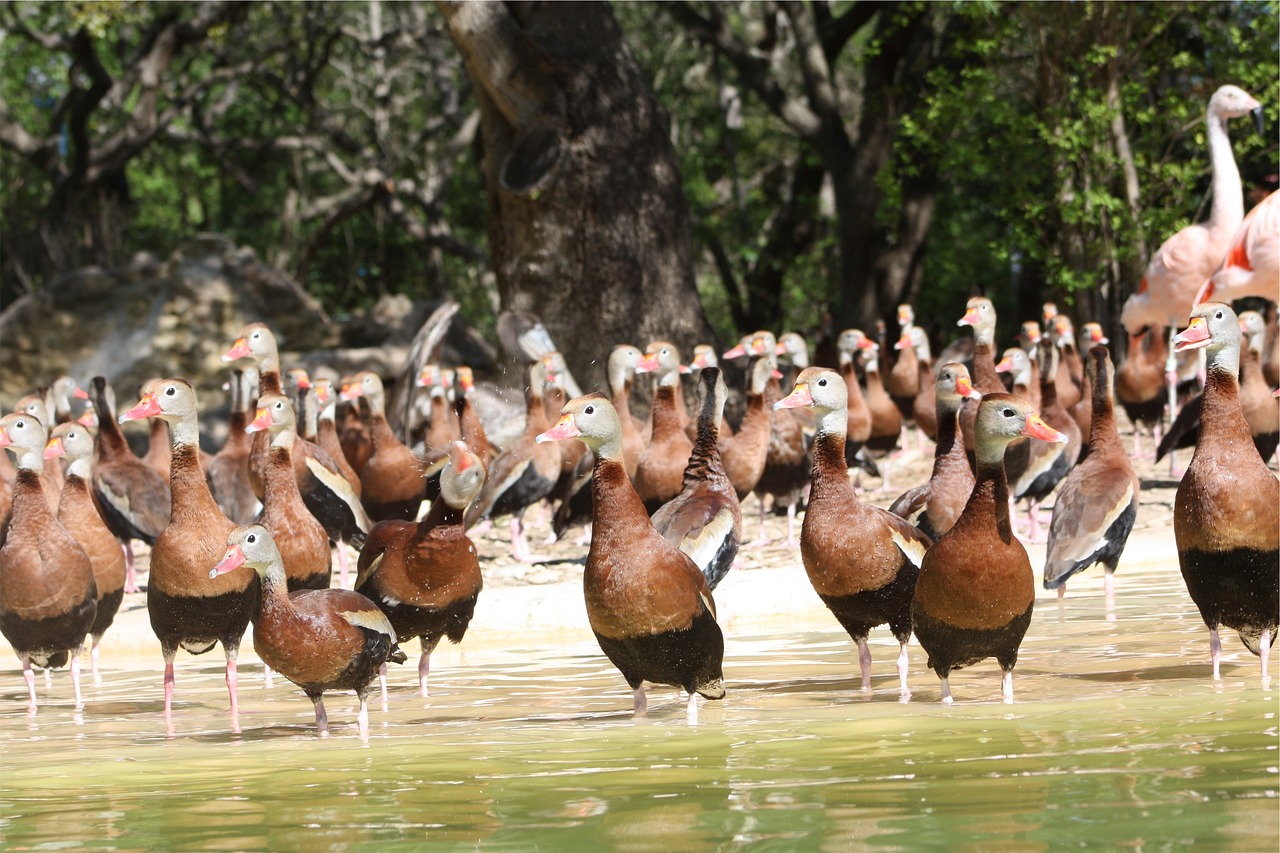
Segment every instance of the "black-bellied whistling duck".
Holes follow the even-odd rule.
[[[329,378],[317,378],[312,385],[318,403],[316,438],[317,445],[326,451],[337,465],[341,474],[348,482],[357,498],[361,496],[361,487],[359,475],[347,459],[342,449],[336,425],[336,409],[339,395]]]
[[[1242,410],[1257,449],[1264,460],[1270,461],[1280,443],[1280,413],[1263,373],[1262,359],[1267,331],[1265,319],[1258,311],[1243,311],[1239,316],[1242,333],[1245,338],[1240,375],[1240,397]]]
[[[917,428],[917,445],[919,449],[924,450],[924,438],[936,440],[938,425],[936,419],[935,382],[930,343],[926,332],[918,326],[911,325],[906,330],[896,346],[911,346],[914,350],[917,365],[918,389],[911,405],[911,417]]]
[[[880,460],[882,483],[879,491],[891,491],[888,475],[890,464],[890,455],[898,446],[903,430],[903,420],[900,411],[887,392],[879,368],[880,348],[876,344],[872,349],[862,351],[866,384],[866,404],[871,417],[871,432],[865,444],[866,449],[874,459]]]
[[[430,420],[424,439],[424,444],[428,452],[437,450],[446,452],[450,444],[461,439],[460,425],[448,399],[449,388],[446,383],[444,371],[437,364],[426,364],[422,368],[416,381],[416,386],[427,389],[430,407]]]
[[[1123,448],[1115,424],[1112,396],[1114,370],[1106,347],[1100,345],[1089,349],[1088,356],[1092,398],[1088,456],[1070,471],[1062,483],[1055,503],[1048,537],[1043,582],[1046,589],[1058,589],[1059,599],[1065,595],[1066,581],[1075,574],[1097,563],[1103,564],[1106,608],[1109,613],[1114,610],[1114,573],[1135,521],[1138,505],[1140,483]]]
[[[843,445],[847,419],[847,387],[837,372],[824,368],[808,368],[797,377],[795,389],[775,404],[776,409],[806,407],[814,409],[818,417],[813,452],[812,486],[801,535],[801,554],[806,571],[815,591],[858,645],[862,690],[871,690],[871,657],[866,638],[873,627],[887,622],[901,646],[898,662],[899,690],[908,696],[906,644],[911,635],[910,604],[919,564],[931,541],[917,529],[889,511],[860,502],[849,480]]]
[[[288,590],[283,559],[268,529],[260,524],[253,524],[235,528],[227,537],[224,557],[206,572],[211,579],[232,573],[253,592],[260,588],[260,605],[255,608],[253,642],[255,651],[265,664],[299,686],[313,702],[318,732],[324,737],[328,732],[328,721],[322,698],[324,691],[354,689],[359,700],[358,725],[361,737],[368,736],[367,692],[385,661],[404,662],[407,656],[398,648],[396,635],[389,621],[373,602],[353,591],[341,589]],[[254,569],[255,574],[234,571],[244,566]]]
[[[787,332],[779,336],[776,345],[776,354],[780,363],[785,361],[790,368],[789,374],[785,374],[780,382],[789,378],[793,382],[795,376],[804,369],[810,366],[807,341],[797,332]]]
[[[920,379],[919,362],[910,335],[911,327],[907,326],[894,343],[893,350],[898,354],[887,374],[883,377],[888,394],[900,412],[902,434],[900,440],[901,447],[905,450],[907,446],[907,428],[914,415],[914,401],[920,390]]]
[[[123,547],[126,561],[125,594],[138,592],[131,540],[138,539],[152,546],[170,522],[171,504],[170,484],[138,459],[130,449],[118,425],[110,402],[105,378],[98,376],[91,381],[91,398],[95,408],[99,424],[94,457],[91,468],[94,500],[104,521]]]
[[[475,385],[472,367],[460,364],[455,371],[455,390],[454,409],[459,422],[460,438],[477,457],[487,472],[492,459],[496,452],[491,445],[473,398]]]
[[[974,297],[968,300],[964,316],[957,322],[958,326],[970,326],[974,329],[972,365],[970,371],[973,387],[983,396],[1007,391],[995,369],[995,357],[994,341],[997,318],[994,306],[990,300],[984,297]],[[972,427],[978,404],[972,400],[962,401],[959,420],[966,451],[973,453],[973,436]]]
[[[1241,408],[1238,376],[1241,338],[1238,319],[1229,306],[1208,301],[1192,309],[1189,327],[1174,338],[1175,351],[1205,349],[1208,357],[1200,436],[1191,462],[1177,489],[1174,511],[1174,529],[1181,570],[1189,592],[1210,631],[1211,657],[1214,681],[1220,679],[1220,625],[1235,629],[1248,649],[1260,657],[1265,684],[1270,646],[1280,620],[1280,592],[1276,570],[1280,540],[1280,482],[1252,446],[1252,437]]]
[[[262,512],[257,521],[269,530],[281,554],[290,591],[301,589],[324,589],[330,585],[330,565],[329,538],[323,526],[310,512],[303,501],[294,472],[293,454],[297,437],[295,414],[288,398],[281,394],[267,394],[259,397],[255,419],[245,428],[249,432],[267,431],[271,437]]]
[[[1059,443],[1066,438],[1046,425],[1021,398],[999,392],[983,398],[975,421],[976,485],[960,518],[929,550],[922,563],[911,608],[914,631],[928,658],[928,665],[941,679],[941,702],[951,705],[950,672],[994,656],[1003,672],[1002,691],[1005,702],[1013,702],[1012,671],[1016,663],[1020,644],[1030,623],[1035,595],[1033,577],[1026,550],[1013,534],[1009,513],[1009,491],[1004,472],[1003,458],[1007,444],[1021,436]]]
[[[636,346],[624,344],[616,346],[611,350],[607,365],[607,378],[612,402],[619,415],[623,436],[623,453],[624,463],[628,476],[634,480],[638,464],[646,445],[637,422],[630,412],[630,396],[636,370],[644,356]]]
[[[635,714],[644,714],[647,704],[642,682],[676,685],[688,691],[687,720],[697,723],[696,695],[719,700],[725,696],[722,668],[724,644],[711,591],[704,576],[689,557],[666,541],[654,528],[623,467],[621,429],[616,410],[603,394],[591,394],[570,400],[556,425],[538,436],[538,443],[579,437],[594,453],[592,538],[584,572],[584,589],[588,619],[603,652],[624,676],[633,692]]]
[[[523,523],[523,515],[526,509],[549,495],[559,475],[560,450],[557,446],[537,444],[534,438],[548,426],[543,399],[546,372],[540,360],[529,366],[527,377],[525,430],[494,459],[481,492],[466,514],[467,525],[471,526],[482,519],[511,514],[512,553],[517,560],[528,562],[535,559],[529,549]]]
[[[753,491],[763,472],[769,444],[770,414],[766,406],[765,397],[767,385],[774,371],[770,360],[762,356],[754,356],[749,364],[745,415],[735,435],[722,440],[720,450],[722,464],[740,502]]]
[[[42,481],[46,498],[52,512],[56,513],[64,480],[64,473],[61,463],[58,459],[50,458],[42,461],[44,477]],[[29,414],[48,429],[54,423],[53,416],[43,396],[39,394],[30,394],[19,399],[14,411]]]
[[[46,393],[46,406],[53,419],[53,423],[59,424],[71,422],[75,419],[75,414],[72,410],[71,399],[88,400],[87,392],[79,387],[74,378],[62,374],[51,383]]]
[[[210,461],[206,474],[211,493],[222,512],[235,524],[250,523],[260,511],[260,503],[249,482],[248,463],[252,440],[245,428],[252,419],[253,414],[250,402],[256,395],[256,378],[250,372],[234,369],[229,384],[231,399],[227,436],[223,446]]]
[[[649,345],[646,355],[636,369],[637,373],[653,373],[655,382],[651,413],[651,438],[638,463],[635,478],[635,488],[650,513],[674,497],[681,491],[684,467],[692,450],[692,444],[685,432],[679,413],[684,407],[680,386],[680,371],[688,369],[681,364],[679,350],[671,342],[657,341]]]
[[[1038,346],[1041,383],[1041,400],[1040,417],[1053,429],[1066,436],[1066,442],[1022,442],[1008,449],[1004,463],[1009,484],[1015,499],[1026,499],[1028,503],[1028,540],[1033,543],[1042,542],[1043,532],[1038,507],[1077,462],[1083,441],[1078,425],[1057,399],[1057,390],[1061,383],[1055,379],[1056,369],[1055,360],[1060,358],[1060,350],[1045,340]]]
[[[372,371],[363,371],[355,376],[350,384],[343,387],[342,398],[348,402],[364,396],[368,401],[370,409],[369,431],[374,450],[361,474],[361,501],[370,518],[375,521],[391,519],[415,520],[424,494],[423,462],[394,435],[385,416],[385,395],[381,379]]]
[[[1038,406],[1040,397],[1038,363],[1021,347],[1011,347],[1006,349],[996,367],[997,373],[1008,373],[1012,379],[1011,392],[1027,400],[1034,407]]]
[[[362,474],[364,468],[373,452],[372,443],[365,421],[368,416],[368,401],[362,397],[346,404],[342,421],[339,427],[339,437],[344,456],[357,474]],[[353,377],[343,377],[338,384],[339,389],[348,386],[353,381]]]
[[[99,644],[104,633],[111,625],[123,599],[126,568],[123,552],[117,540],[103,521],[93,502],[90,483],[90,462],[94,449],[94,441],[87,427],[74,421],[56,426],[44,450],[45,456],[65,456],[70,462],[57,514],[58,520],[77,542],[89,557],[96,588],[96,613],[89,630],[92,642],[90,655],[92,674],[96,683],[99,679]]]
[[[97,593],[90,558],[49,509],[41,482],[47,431],[36,417],[19,411],[0,418],[0,446],[16,454],[18,466],[11,516],[5,542],[0,548],[0,630],[21,661],[29,696],[28,713],[34,713],[37,706],[33,665],[47,670],[70,662],[76,709],[83,708],[80,686],[79,654],[95,617]]]
[[[795,534],[795,518],[802,491],[809,481],[810,460],[804,434],[807,416],[791,410],[774,411],[773,404],[783,396],[776,367],[776,341],[769,331],[757,331],[752,337],[752,353],[765,355],[774,367],[765,389],[765,405],[770,414],[770,436],[764,469],[754,491],[760,502],[760,532],[753,544],[762,545],[768,541],[764,526],[764,496],[772,496],[774,510],[785,505],[787,514],[787,537],[784,543],[786,547],[795,547],[799,544]]]
[[[845,329],[837,338],[836,345],[840,372],[848,390],[846,449],[846,463],[853,466],[871,433],[871,416],[857,377],[856,364],[860,353],[874,348],[875,344],[860,329]],[[872,474],[879,475],[878,467]]]
[[[224,649],[232,731],[239,732],[236,655],[257,602],[256,575],[209,578],[209,570],[224,552],[227,537],[235,527],[218,509],[198,464],[199,424],[196,391],[183,379],[167,379],[146,384],[140,402],[119,417],[124,421],[157,416],[169,422],[172,450],[170,490],[172,494],[172,520],[156,540],[152,550],[146,601],[151,625],[160,643],[165,664],[164,681],[166,727],[172,730],[172,698],[175,684],[174,662],[179,646],[192,654],[206,653],[221,641]]]
[[[292,367],[283,372],[282,383],[285,395],[289,400],[295,414],[296,425],[300,435],[306,437],[304,431],[307,415],[306,403],[307,393],[313,386],[311,378],[307,370],[300,367]]]
[[[259,386],[258,395],[283,393],[283,388],[277,342],[271,330],[264,323],[250,323],[244,327],[228,351],[221,356],[222,362],[229,363],[242,358],[251,359],[258,371]],[[269,436],[263,432],[253,436],[249,462],[250,480],[256,495],[260,498],[264,495]]]
[[[948,530],[960,516],[974,484],[974,477],[958,429],[958,414],[961,401],[977,395],[971,384],[968,371],[961,363],[950,363],[942,367],[935,382],[936,415],[938,430],[931,476],[927,482],[904,493],[889,507],[890,511],[912,523],[931,539],[936,539]]]
[[[1057,388],[1058,402],[1065,410],[1076,404],[1082,394],[1083,363],[1078,351],[1074,327],[1070,319],[1065,314],[1060,314],[1055,317],[1051,326],[1053,342],[1059,352],[1055,377]]]
[[[1083,368],[1080,386],[1081,397],[1075,404],[1067,408],[1068,412],[1076,422],[1085,441],[1081,448],[1080,460],[1086,457],[1089,449],[1088,438],[1092,421],[1092,373],[1086,364]],[[1092,321],[1082,325],[1079,335],[1079,352],[1087,354],[1094,346],[1109,344],[1109,340],[1105,335],[1100,324]]]
[[[1042,334],[1039,322],[1034,320],[1029,320],[1020,324],[1019,332],[1016,337],[1020,346],[1029,353],[1034,353],[1039,343],[1042,338]]]
[[[418,669],[420,696],[427,697],[431,653],[443,637],[457,644],[464,638],[483,584],[477,552],[464,530],[464,510],[482,489],[486,474],[476,454],[460,441],[449,446],[449,461],[441,472],[441,495],[420,522],[386,521],[375,527],[359,557],[356,590],[372,599],[388,617],[401,643],[419,637],[422,651]]]
[[[693,350],[693,356],[688,366],[688,373],[696,382],[701,370],[707,367],[719,367],[717,354],[715,348],[708,344],[696,344]],[[722,419],[720,430],[720,440],[723,441],[732,437],[735,432],[732,427],[727,421]],[[697,423],[695,418],[686,427],[686,433],[692,441],[696,443],[697,435]],[[779,345],[779,355],[784,346],[796,346],[796,341],[790,340],[785,344],[780,338]],[[799,335],[795,335],[800,347],[797,351],[804,351],[804,340]],[[807,367],[807,352],[805,352],[804,358]]]
[[[17,477],[17,470],[6,453],[0,452],[0,546],[3,543],[12,506],[13,490]]]
[[[713,591],[731,567],[741,542],[741,512],[737,494],[725,471],[718,447],[718,429],[723,417],[723,408],[727,392],[718,367],[704,367],[699,374],[697,421],[698,437],[685,469],[681,493],[659,509],[652,517],[653,525],[663,537],[690,557],[706,577],[709,588]]]
[[[1153,442],[1157,446],[1161,443],[1163,420],[1167,399],[1165,380],[1165,362],[1167,358],[1166,330],[1159,326],[1149,326],[1130,333],[1127,358],[1115,371],[1115,396],[1125,411],[1134,428],[1132,459],[1144,459],[1141,447],[1141,431],[1145,428],[1152,432]]]
[[[591,516],[591,491],[589,487],[594,460],[585,446],[576,442],[559,446],[561,462],[559,476],[547,502],[556,505],[547,542],[553,542],[574,525],[589,525]],[[542,357],[547,379],[544,402],[548,423],[555,421],[568,398],[566,382],[568,376],[567,367],[561,353],[552,350]],[[582,540],[583,545],[589,540],[589,531]]]

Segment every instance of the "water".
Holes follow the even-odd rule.
[[[241,736],[229,734],[220,659],[179,656],[174,738],[164,736],[159,658],[104,659],[103,685],[88,688],[84,713],[72,712],[67,674],[58,672],[37,717],[27,718],[21,677],[11,657],[0,675],[0,846],[7,850],[49,850],[78,845],[119,850],[417,850],[425,840],[448,848],[536,850],[848,849],[1038,850],[1086,845],[1139,850],[1205,849],[1276,850],[1278,837],[1276,693],[1260,686],[1256,660],[1225,632],[1223,682],[1210,683],[1207,635],[1175,571],[1152,571],[1121,576],[1118,619],[1105,620],[1097,582],[1076,585],[1060,616],[1052,599],[1041,599],[1015,674],[1016,705],[1002,704],[994,661],[952,675],[956,706],[940,707],[938,684],[918,646],[911,646],[913,700],[899,703],[893,666],[896,646],[883,629],[873,633],[875,692],[869,699],[858,692],[856,652],[834,622],[815,619],[809,632],[737,629],[727,637],[727,701],[703,704],[698,727],[686,725],[683,698],[670,688],[651,689],[648,718],[633,720],[627,686],[589,640],[500,649],[443,648],[433,660],[433,697],[418,699],[413,664],[395,670],[389,712],[372,703],[370,740],[356,736],[354,696],[332,693],[327,702],[333,736],[317,738],[310,702],[286,681],[266,690],[256,663],[241,665]]]

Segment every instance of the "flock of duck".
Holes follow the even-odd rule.
[[[958,323],[974,327],[970,361],[930,358],[927,338],[903,305],[894,364],[880,371],[889,343],[849,329],[835,339],[837,369],[811,365],[803,338],[756,331],[721,357],[746,360],[746,409],[735,430],[723,420],[727,389],[713,349],[701,345],[688,366],[670,342],[615,347],[608,358],[609,392],[568,397],[574,384],[559,353],[547,352],[528,367],[525,431],[500,449],[491,445],[473,400],[472,372],[428,365],[417,379],[430,401],[430,418],[417,450],[404,444],[387,423],[382,381],[371,371],[335,383],[281,370],[275,338],[264,324],[249,324],[223,357],[233,364],[231,432],[216,456],[200,451],[196,393],[179,377],[150,381],[118,421],[151,419],[153,443],[146,459],[134,456],[119,428],[110,387],[98,376],[84,392],[65,376],[0,420],[0,443],[18,462],[0,471],[0,513],[7,516],[0,554],[0,629],[21,659],[32,714],[37,704],[34,670],[70,665],[77,708],[81,706],[79,658],[87,636],[96,676],[99,642],[134,580],[132,540],[151,545],[146,609],[164,656],[165,716],[170,725],[177,649],[197,654],[224,647],[232,729],[238,731],[236,652],[251,621],[256,654],[312,698],[319,731],[328,732],[323,693],[350,688],[360,697],[359,728],[368,733],[367,695],[379,681],[385,708],[387,662],[406,662],[401,643],[420,639],[419,689],[426,696],[430,654],[442,638],[463,640],[484,581],[468,528],[510,515],[514,557],[531,560],[521,520],[526,508],[554,499],[556,530],[589,522],[584,588],[587,615],[601,649],[630,685],[637,714],[647,706],[644,682],[675,685],[688,692],[687,716],[697,721],[697,696],[722,700],[724,643],[712,592],[731,569],[743,540],[741,503],[750,493],[788,510],[790,539],[798,504],[807,503],[797,544],[813,588],[857,645],[863,690],[870,690],[869,631],[885,623],[902,646],[897,662],[901,694],[909,697],[907,642],[915,634],[950,703],[949,673],[995,657],[1006,702],[1035,597],[1033,569],[1017,535],[1015,501],[1028,501],[1026,536],[1041,536],[1038,503],[1055,491],[1042,583],[1061,594],[1072,575],[1100,563],[1110,584],[1138,511],[1139,484],[1116,428],[1114,404],[1121,378],[1146,369],[1142,346],[1116,371],[1098,324],[1085,324],[1078,340],[1068,319],[1046,305],[1047,336],[1036,321],[1022,325],[1021,345],[994,357],[995,308],[976,296]],[[1173,349],[1207,353],[1195,453],[1176,493],[1175,531],[1182,574],[1210,632],[1214,678],[1218,677],[1221,626],[1237,630],[1265,674],[1279,615],[1280,483],[1264,461],[1276,450],[1277,410],[1255,343],[1267,325],[1218,302],[1196,305]],[[884,509],[863,502],[850,467],[886,465],[911,423],[936,443],[931,477]],[[1242,402],[1257,379],[1270,409],[1270,443],[1261,449]],[[636,376],[655,378],[649,418],[632,416],[629,399]],[[693,415],[684,404],[681,375],[697,376]],[[70,399],[87,396],[92,407],[76,419]],[[360,552],[352,581],[344,542]],[[794,371],[785,396],[780,366]]]

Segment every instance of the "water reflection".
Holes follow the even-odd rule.
[[[395,671],[389,711],[371,710],[371,740],[357,738],[355,696],[330,695],[332,738],[317,739],[310,704],[289,684],[263,688],[260,667],[241,666],[241,734],[229,733],[221,664],[187,661],[174,714],[175,738],[165,738],[159,667],[145,660],[126,670],[106,668],[102,684],[88,689],[84,713],[72,713],[67,679],[56,674],[37,717],[28,719],[16,665],[0,674],[0,847],[54,847],[80,839],[105,849],[419,849],[424,842],[469,849],[842,849],[862,845],[886,849],[1035,850],[1083,844],[1136,849],[1187,846],[1276,849],[1277,732],[1275,693],[1259,688],[1255,658],[1230,647],[1221,686],[1208,681],[1207,635],[1174,574],[1153,572],[1124,579],[1115,622],[1107,622],[1099,590],[1078,584],[1059,610],[1051,600],[1041,601],[1017,670],[1017,704],[1001,705],[998,669],[993,662],[954,675],[955,707],[938,706],[938,683],[918,646],[910,647],[914,701],[898,703],[891,637],[878,637],[872,696],[860,694],[855,650],[839,629],[732,637],[728,648],[726,701],[705,704],[697,729],[685,725],[682,697],[674,689],[654,688],[646,720],[632,719],[628,688],[588,641],[571,646],[494,651],[449,648],[441,654],[431,700],[417,698],[412,671]]]

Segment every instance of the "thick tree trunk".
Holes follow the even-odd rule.
[[[621,341],[643,346],[653,339],[671,339],[688,355],[694,343],[714,338],[697,297],[693,275],[690,224],[677,160],[669,140],[668,122],[624,42],[620,29],[607,3],[439,3],[476,87],[482,114],[483,167],[488,188],[490,250],[503,308],[538,313],[585,389],[602,383],[608,350]]]

